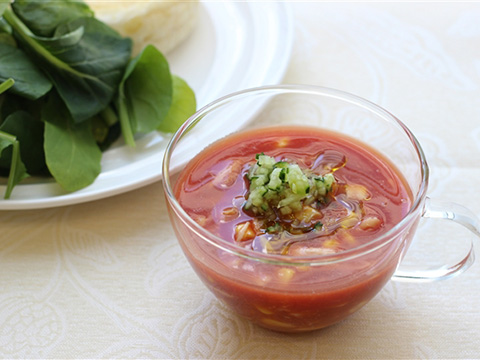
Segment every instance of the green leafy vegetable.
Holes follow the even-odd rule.
[[[4,196],[7,200],[9,198],[14,187],[16,185],[22,180],[28,176],[26,169],[24,165],[21,160],[20,152],[19,143],[15,136],[9,134],[2,131],[0,131],[0,156],[4,157],[4,152],[11,147],[11,154],[9,158],[10,162],[8,167],[10,168],[9,173],[6,191]]]
[[[161,122],[157,129],[162,132],[171,133],[175,132],[185,121],[191,115],[196,111],[196,99],[193,91],[184,80],[177,76],[173,75],[172,77],[173,81],[173,95],[172,102],[168,114]]]
[[[43,122],[33,118],[30,114],[22,110],[17,110],[9,115],[1,125],[0,130],[15,136],[18,141],[22,145],[20,148],[20,152],[22,160],[26,167],[27,171],[30,175],[43,175],[48,174],[45,162],[45,158],[43,146],[43,132],[44,126]],[[9,161],[2,156],[0,159],[0,167],[7,168],[9,167]]]
[[[123,79],[120,85],[119,94],[117,102],[120,109],[120,119],[125,138],[127,144],[134,146],[133,134],[137,132],[145,133],[155,130],[168,112],[172,101],[172,80],[168,64],[163,55],[154,47],[149,45],[136,57],[129,63]]]
[[[52,85],[48,78],[43,74],[27,56],[23,51],[11,45],[3,43],[0,43],[0,81],[4,81],[10,78],[15,78],[15,84],[12,88],[12,92],[30,99],[37,99],[47,93],[51,89]]]
[[[94,18],[82,17],[65,24],[60,25],[55,32],[55,41],[48,41],[38,37],[29,30],[11,10],[6,10],[4,16],[14,30],[17,38],[41,65],[43,69],[48,75],[68,108],[75,122],[81,122],[97,114],[111,102],[116,91],[130,57],[132,45],[130,39],[122,37],[112,29]],[[78,28],[82,28],[83,35],[77,43],[73,45],[68,42],[58,41],[58,38],[74,32],[77,37]]]
[[[9,78],[0,84],[0,94],[6,91],[13,86],[15,82],[12,78]]]
[[[90,185],[95,179],[101,171],[100,163],[102,154],[95,141],[91,128],[90,122],[83,122],[79,124],[65,120],[69,118],[69,113],[58,98],[53,95],[44,108],[42,116],[45,122],[45,156],[47,165],[51,173],[62,187],[68,191],[75,191]]]
[[[15,40],[11,34],[7,32],[2,32],[1,26],[0,28],[0,43],[9,45],[13,47],[17,47],[17,44]],[[1,21],[0,23],[1,25]]]
[[[12,7],[15,13],[32,32],[39,36],[49,37],[52,36],[57,27],[72,20],[82,17],[93,17],[93,12],[86,4],[81,1],[75,0],[63,0],[65,1],[51,0],[34,1],[28,0],[17,0],[13,2]]]
[[[2,15],[4,11],[8,8],[9,4],[10,1],[9,1],[4,0],[0,1],[0,15]]]
[[[131,58],[132,41],[95,18],[93,12],[84,2],[76,0],[17,0],[10,2],[0,0],[0,175],[8,176],[5,198],[9,197],[14,186],[28,175],[51,175],[66,191],[75,191],[91,184],[100,173],[102,152],[122,135],[128,145],[135,146],[135,134],[155,131],[174,132],[196,109],[195,94],[185,81],[170,73],[169,65],[163,54],[152,45],[147,45],[137,57]]]

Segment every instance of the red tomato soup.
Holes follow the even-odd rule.
[[[384,246],[377,246],[346,261],[339,261],[340,257],[360,247],[367,247],[380,235],[391,229],[406,215],[412,205],[412,196],[403,178],[393,165],[373,149],[353,139],[333,132],[306,127],[278,127],[245,131],[229,136],[209,146],[193,159],[180,174],[175,184],[174,192],[180,204],[192,219],[213,234],[243,249],[266,256],[271,255],[277,258],[299,259],[300,264],[272,263],[242,257],[209,244],[193,232],[174,224],[179,237],[188,241],[180,241],[185,254],[200,277],[214,294],[243,316],[267,328],[282,331],[302,331],[316,329],[336,323],[365,305],[383,286],[390,278],[409,241],[412,231],[392,235],[392,239]],[[257,191],[255,196],[252,183],[260,178],[251,168],[262,161],[270,161],[280,180],[300,169],[313,181],[301,189],[307,198],[298,201],[298,194],[290,196],[295,202],[278,197],[280,193],[273,180],[273,172],[267,175],[269,194]],[[329,180],[334,182],[323,188],[322,196],[312,197],[315,180],[323,187]],[[311,261],[301,262],[312,257],[331,257],[331,261],[313,266]],[[300,183],[298,179],[290,183],[290,194]],[[274,199],[269,203],[250,204],[270,197]],[[282,170],[286,163],[299,165],[286,171]]]

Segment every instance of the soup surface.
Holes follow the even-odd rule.
[[[329,254],[358,246],[386,231],[403,218],[410,208],[411,200],[408,189],[392,165],[377,153],[354,140],[329,131],[298,127],[281,127],[272,129],[253,130],[231,136],[208,147],[193,160],[182,173],[176,187],[176,195],[181,205],[193,219],[213,233],[240,246],[262,252],[297,256]],[[277,200],[269,211],[255,211],[251,207],[247,208],[252,178],[251,170],[263,155],[274,160],[279,166],[284,163],[295,164],[312,178],[323,179],[333,176],[335,180],[327,194],[319,198],[308,198],[295,202],[296,208],[280,208]]]

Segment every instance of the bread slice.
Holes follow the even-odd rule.
[[[153,0],[86,0],[86,2],[95,13],[96,17],[118,31],[121,35],[131,37],[134,43],[133,55],[138,54],[146,45],[151,44],[155,45],[159,50],[165,54],[171,51],[190,35],[194,28],[197,20],[198,10],[198,0],[181,1]]]

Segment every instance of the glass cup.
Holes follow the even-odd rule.
[[[463,226],[480,236],[478,219],[467,209],[457,204],[437,202],[427,197],[429,169],[423,152],[417,140],[405,125],[384,109],[366,100],[341,91],[320,87],[293,85],[281,85],[256,88],[238,92],[219,99],[199,110],[176,132],[166,148],[162,176],[171,222],[184,254],[202,281],[216,296],[240,315],[266,328],[284,332],[298,332],[323,328],[342,320],[369,302],[390,279],[413,281],[431,281],[448,278],[467,269],[474,261],[473,242],[470,238],[464,252],[458,261],[427,269],[412,268],[405,270],[399,266],[411,242],[421,218],[450,220]],[[398,167],[412,193],[412,205],[404,217],[390,229],[366,244],[336,253],[312,256],[292,256],[265,254],[240,247],[211,233],[190,217],[178,202],[174,189],[179,171],[201,150],[217,140],[243,129],[296,124],[323,128],[353,137],[372,147]]]

